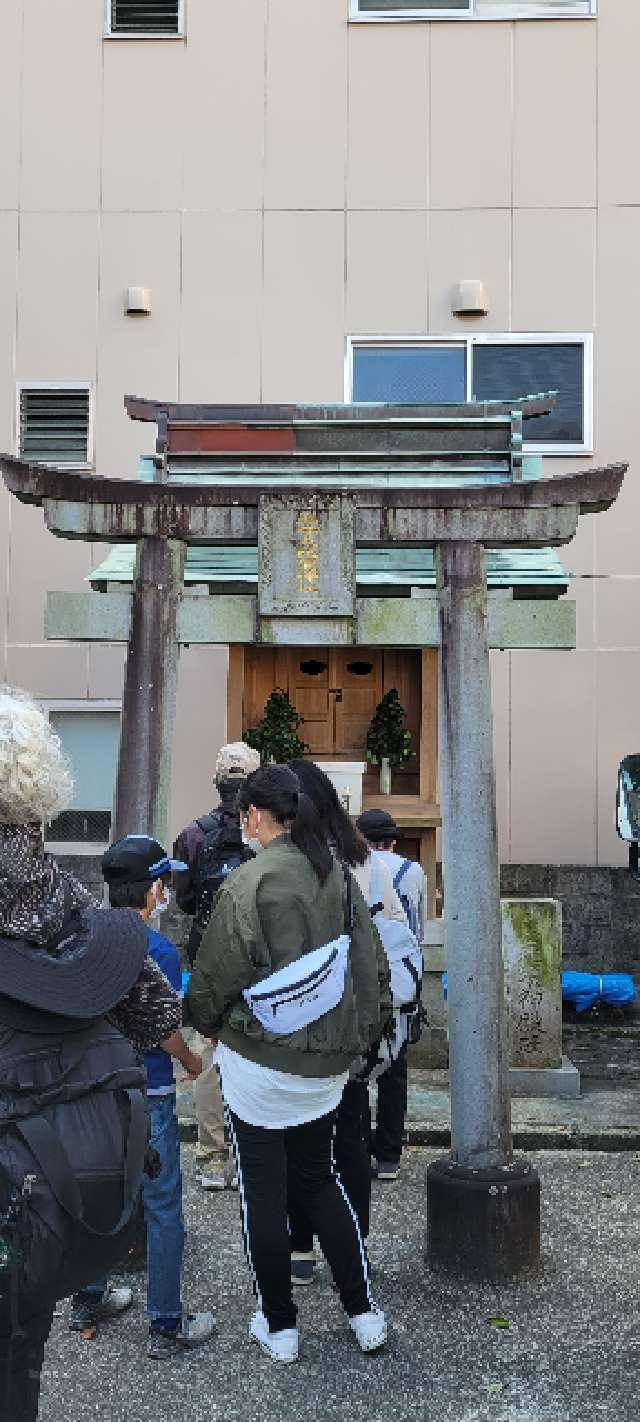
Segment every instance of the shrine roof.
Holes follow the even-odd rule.
[[[513,588],[520,597],[559,596],[566,592],[569,580],[556,551],[550,548],[486,550],[487,585],[494,588]],[[356,553],[356,578],[358,587],[364,592],[378,586],[388,591],[394,587],[405,594],[411,586],[435,586],[434,549],[418,548],[357,548]],[[186,552],[185,583],[214,584],[219,592],[225,584],[239,593],[241,584],[253,587],[258,581],[258,546],[190,546]],[[113,546],[106,558],[93,570],[88,579],[94,587],[102,588],[109,583],[132,583],[136,549],[131,543]]]
[[[554,408],[556,391],[537,393],[507,400],[405,404],[359,402],[355,403],[293,403],[247,404],[180,403],[125,395],[125,409],[131,419],[154,423],[165,420],[173,424],[191,424],[294,425],[298,423],[352,423],[426,421],[441,419],[503,418],[518,410],[526,418],[547,414]]]
[[[276,488],[290,482],[301,488],[330,489],[453,487],[460,484],[503,484],[523,477],[523,422],[551,413],[556,401],[555,391],[508,400],[431,404],[205,405],[169,404],[130,397],[124,401],[130,417],[157,423],[156,462],[167,483],[225,485],[236,481],[248,487],[268,483]]]

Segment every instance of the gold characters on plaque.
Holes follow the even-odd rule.
[[[298,514],[296,522],[296,553],[298,590],[299,594],[316,594],[319,590],[319,525],[317,515],[310,511],[303,511]]]

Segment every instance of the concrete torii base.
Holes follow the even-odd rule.
[[[431,1266],[482,1280],[496,1281],[538,1272],[540,1264],[540,1180],[537,1172],[528,1160],[518,1160],[501,1166],[475,1169],[459,1164],[446,1155],[430,1165],[427,1174],[427,1259]]]

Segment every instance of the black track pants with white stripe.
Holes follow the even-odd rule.
[[[357,1216],[361,1234],[365,1240],[369,1235],[371,1183],[370,1114],[367,1081],[347,1081],[337,1110],[334,1143],[334,1156],[335,1166]],[[292,1249],[305,1253],[312,1250],[314,1231],[303,1201],[300,1205],[295,1199],[289,1203],[289,1221]]]
[[[267,1318],[271,1332],[295,1326],[296,1315],[291,1286],[291,1244],[287,1221],[289,1200],[304,1208],[331,1269],[342,1304],[349,1317],[368,1311],[372,1306],[366,1255],[356,1216],[332,1164],[332,1153],[335,1112],[300,1126],[278,1131],[250,1125],[228,1112],[229,1126],[236,1158],[245,1247],[259,1306]]]

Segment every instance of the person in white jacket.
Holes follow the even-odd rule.
[[[397,823],[385,810],[372,809],[364,812],[357,820],[357,826],[366,839],[371,851],[376,854],[379,866],[389,875],[395,899],[402,895],[403,912],[419,943],[423,942],[427,897],[427,880],[421,865],[394,852],[399,833]],[[375,1169],[378,1180],[390,1183],[398,1178],[404,1138],[408,1081],[407,1042],[386,1071],[377,1080],[376,1128],[372,1143],[376,1164]]]
[[[334,1147],[335,1165],[357,1217],[363,1239],[369,1235],[371,1182],[371,1127],[367,1079],[352,1075],[346,1085],[337,1114]],[[325,835],[338,859],[349,866],[370,908],[371,868],[371,852],[366,841],[345,810],[330,779],[314,762],[295,758],[288,763],[298,777],[301,789],[313,803]],[[295,1284],[311,1283],[315,1270],[312,1231],[306,1218],[296,1213],[289,1218],[292,1248],[292,1277]],[[380,859],[378,881],[382,887],[382,911],[387,917],[405,919],[401,903],[395,892],[387,866]]]

